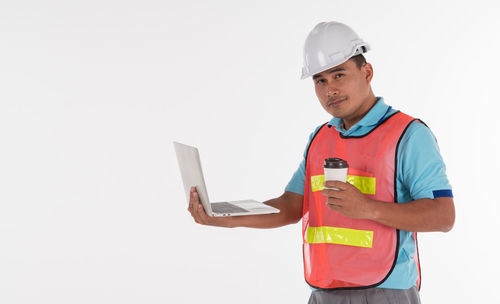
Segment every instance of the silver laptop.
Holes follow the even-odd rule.
[[[279,213],[279,209],[275,208],[254,200],[244,200],[225,202],[220,202],[210,203],[207,190],[205,185],[198,148],[175,142],[174,142],[174,145],[181,173],[182,179],[184,184],[185,192],[188,202],[190,198],[190,190],[192,186],[195,186],[199,195],[200,200],[205,210],[208,215],[217,217],[224,216],[239,216],[261,214]]]

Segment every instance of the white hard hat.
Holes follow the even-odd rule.
[[[306,39],[304,47],[304,62],[301,79],[305,78],[332,68],[345,62],[352,57],[367,52],[371,47],[360,38],[351,28],[344,24],[337,22],[322,22],[315,26]]]

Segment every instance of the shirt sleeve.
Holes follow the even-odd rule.
[[[441,155],[436,139],[432,132],[427,126],[420,122],[413,122],[408,128],[401,140],[398,152],[398,189],[402,189],[398,193],[398,202],[405,202],[424,198],[428,198],[432,199],[445,196],[452,197],[452,189],[446,174],[446,167]]]
[[[302,195],[304,195],[305,177],[305,171],[306,156],[311,142],[315,135],[320,129],[323,125],[316,127],[315,131],[310,134],[308,142],[305,150],[303,154],[303,158],[298,168],[293,175],[291,179],[285,189],[285,191],[292,192]]]

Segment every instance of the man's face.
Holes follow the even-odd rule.
[[[321,104],[326,111],[335,117],[343,119],[345,124],[355,123],[361,119],[368,111],[372,105],[373,100],[370,100],[372,96],[370,84],[373,75],[373,71],[371,66],[368,62],[360,68],[357,67],[355,62],[351,59],[344,63],[328,70],[314,75],[313,78],[316,94]]]

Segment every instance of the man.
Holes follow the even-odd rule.
[[[362,55],[369,50],[369,45],[359,38],[353,30],[340,22],[319,23],[310,33],[305,42],[302,79],[312,76],[317,97],[325,110],[334,117],[331,121],[317,128],[311,135],[302,162],[282,195],[265,203],[280,209],[280,214],[220,218],[210,217],[206,215],[199,201],[196,189],[192,187],[189,211],[197,223],[215,226],[269,228],[295,223],[302,219],[303,227],[305,280],[314,288],[308,303],[420,303],[418,291],[420,287],[420,265],[418,257],[417,232],[436,231],[448,232],[454,226],[455,214],[452,193],[435,138],[425,124],[386,105],[383,98],[375,96],[370,85],[374,70]],[[322,164],[325,158],[340,157],[349,163],[348,182],[324,180]]]

